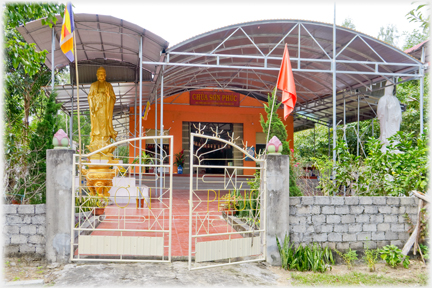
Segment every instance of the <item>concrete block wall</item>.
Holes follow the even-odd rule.
[[[290,197],[290,204],[289,211],[290,217],[289,226],[290,240],[296,244],[316,242],[329,247],[344,251],[350,248],[354,250],[363,250],[365,243],[369,241],[369,247],[373,249],[392,244],[402,248],[409,236],[408,232],[409,226],[404,217],[406,212],[414,223],[417,219],[418,201],[417,197],[350,197],[308,196],[306,197]]]
[[[3,231],[3,240],[4,238],[3,253],[4,256],[29,256],[35,258],[44,258],[45,254],[46,238],[45,240],[46,226],[46,204],[40,204],[38,205],[3,205],[4,222]]]

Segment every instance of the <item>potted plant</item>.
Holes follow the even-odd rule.
[[[94,211],[95,211],[95,216],[99,216],[104,214],[104,210],[105,208],[108,204],[108,200],[105,196],[104,198],[98,198],[96,204],[97,207],[96,207]]]
[[[179,153],[175,154],[175,164],[177,165],[178,169],[178,174],[182,174],[184,162],[185,162],[184,150],[181,150]]]
[[[144,151],[143,150],[141,160],[141,164],[152,164],[154,163],[152,158],[150,154],[148,154]],[[139,163],[139,157],[136,157],[132,163],[133,164]],[[145,171],[148,172],[149,172],[149,167],[145,167]]]

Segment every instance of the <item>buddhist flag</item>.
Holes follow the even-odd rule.
[[[284,106],[284,120],[286,120],[288,116],[294,109],[296,102],[297,98],[294,79],[291,66],[287,44],[285,44],[284,52],[280,70],[277,82],[277,88],[282,90],[282,103]]]
[[[60,45],[61,49],[70,62],[74,61],[73,41],[74,31],[74,19],[73,15],[72,6],[70,2],[69,2],[66,7],[65,9],[62,28],[61,32]]]
[[[142,118],[143,120],[147,120],[148,114],[150,110],[150,103],[151,102],[147,101],[146,107],[144,111],[143,110]]]

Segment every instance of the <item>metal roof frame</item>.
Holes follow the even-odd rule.
[[[131,83],[121,83],[117,84],[120,100],[113,113],[120,116],[132,107],[142,106],[145,101],[157,102],[157,94],[167,97],[186,91],[197,89],[227,89],[264,101],[272,90],[279,71],[284,43],[288,45],[297,91],[298,99],[294,114],[294,131],[310,128],[316,123],[336,126],[343,118],[347,122],[374,118],[376,106],[380,96],[377,92],[385,88],[381,83],[388,80],[396,84],[403,82],[407,79],[423,79],[425,64],[400,50],[377,39],[357,31],[327,23],[289,19],[254,21],[227,26],[195,36],[167,49],[168,44],[165,40],[136,25],[114,17],[101,15],[76,14],[78,42],[78,58],[88,62],[98,59],[112,59],[144,68],[135,71],[148,71],[151,75],[151,80],[138,92],[137,88],[124,91]],[[42,26],[39,19],[19,28],[20,32],[28,42],[35,42],[40,50],[50,50],[47,35],[48,26]],[[58,41],[53,41],[55,62],[66,66],[65,57],[58,48]],[[63,110],[72,109],[70,96],[66,93],[58,99],[64,99]],[[52,29],[56,39],[61,28],[61,23]],[[135,47],[128,46],[126,38],[136,42]],[[159,100],[161,107],[161,121],[163,118],[163,102]],[[85,91],[89,88],[84,84],[79,89]],[[66,89],[57,89],[61,95]],[[86,102],[85,95],[81,102]],[[47,60],[48,68],[51,62]]]
[[[425,64],[396,48],[375,38],[347,28],[325,23],[301,20],[263,20],[232,25],[201,34],[169,48],[165,53],[166,57],[163,62],[144,61],[144,64],[166,67],[164,74],[164,97],[195,89],[228,89],[248,95],[252,95],[258,99],[266,101],[268,93],[272,92],[280,67],[281,57],[274,55],[282,55],[284,43],[288,43],[297,91],[298,100],[294,113],[304,116],[295,118],[295,132],[310,127],[298,119],[316,119],[319,123],[333,124],[333,99],[332,74],[336,73],[336,121],[341,121],[343,112],[343,95],[348,93],[354,97],[345,104],[354,107],[358,100],[354,96],[360,93],[360,113],[354,109],[347,111],[346,116],[347,121],[357,121],[355,115],[359,114],[361,119],[370,119],[375,117],[374,107],[380,97],[376,97],[368,101],[364,89],[371,93],[385,88],[381,85],[371,85],[388,80],[396,84],[403,82],[406,78],[419,79],[424,76]],[[332,43],[336,48],[333,54]],[[333,44],[333,32],[336,40]]]

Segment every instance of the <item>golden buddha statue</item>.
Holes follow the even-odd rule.
[[[114,129],[112,124],[113,110],[116,98],[112,85],[106,81],[106,72],[104,68],[100,67],[96,74],[98,81],[91,84],[88,99],[90,111],[91,124],[90,143],[87,147],[92,153],[106,146],[111,144],[111,138],[116,142],[117,133]],[[87,181],[87,185],[92,196],[97,195],[101,197],[110,197],[109,191],[113,184],[111,179],[116,176],[118,169],[114,164],[114,169],[106,165],[95,164],[100,163],[118,164],[119,160],[114,160],[112,152],[117,148],[113,146],[89,157],[91,161],[85,164],[90,169],[81,169],[82,173],[86,176]]]
[[[112,121],[113,115],[113,110],[116,98],[112,85],[106,81],[106,70],[101,66],[96,73],[98,81],[91,84],[88,99],[90,109],[91,125],[91,134],[90,132],[91,139],[90,144],[88,147],[91,152],[98,150],[110,144],[110,139],[116,140],[117,134],[113,127]],[[112,152],[116,149],[113,147],[103,151],[103,153],[99,156],[103,159],[107,159],[106,156],[112,156]]]

